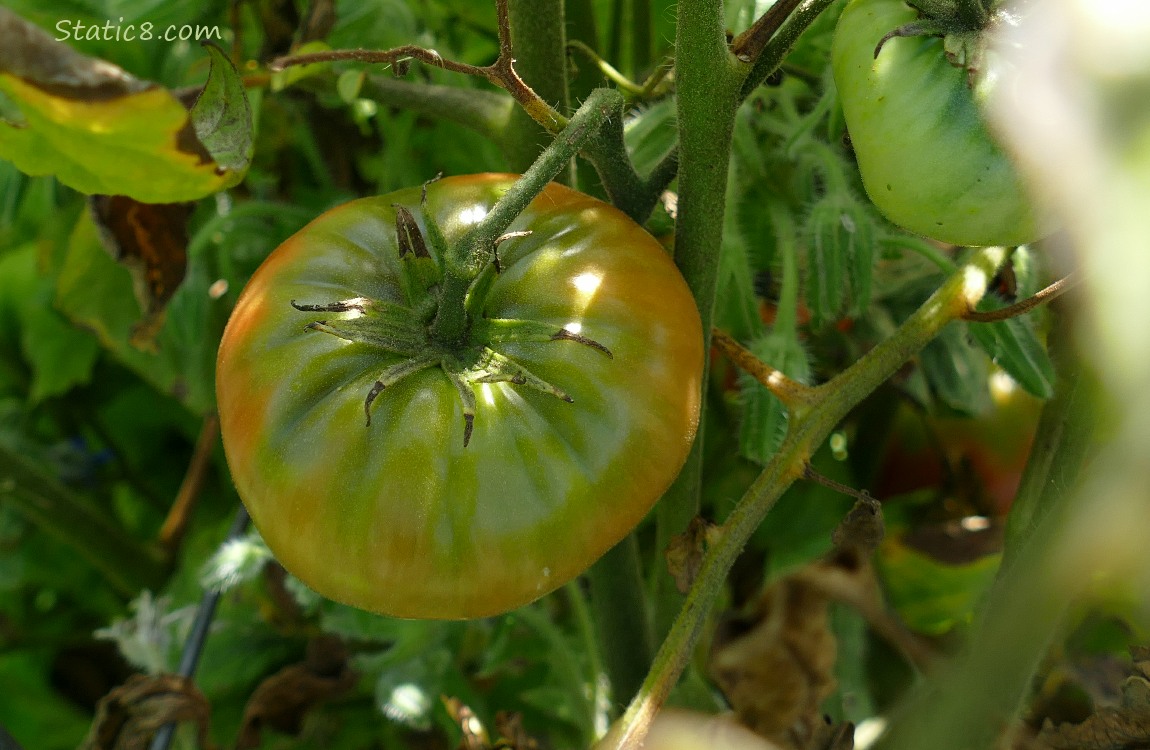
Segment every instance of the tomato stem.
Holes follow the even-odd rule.
[[[525,173],[497,203],[485,217],[449,249],[445,262],[438,310],[429,330],[432,340],[448,347],[466,346],[470,324],[467,301],[473,283],[493,260],[496,246],[516,218],[606,123],[621,116],[623,99],[617,91],[603,88],[595,90],[573,116],[568,124]]]
[[[1001,246],[976,250],[962,267],[888,338],[835,378],[814,389],[815,404],[788,422],[788,431],[781,446],[724,523],[717,542],[707,549],[701,568],[668,635],[659,650],[647,679],[603,747],[621,750],[639,747],[653,717],[663,704],[688,663],[709,614],[738,555],[776,501],[793,482],[802,477],[814,451],[849,412],[951,323],[977,305],[1007,254]]]

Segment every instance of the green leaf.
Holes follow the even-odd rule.
[[[953,565],[946,564],[908,546],[897,538],[890,538],[881,545],[876,556],[876,563],[884,583],[889,602],[907,626],[916,631],[932,635],[941,635],[958,624],[969,622],[978,601],[994,580],[1000,560],[998,554],[984,556],[968,563]]]
[[[987,355],[1028,392],[1037,397],[1048,400],[1053,394],[1055,374],[1053,364],[1035,331],[1030,315],[1026,315],[992,323],[969,323],[974,338]],[[1001,303],[991,299],[984,299],[978,306],[978,310],[985,311],[1000,307]]]
[[[806,301],[816,328],[835,321],[843,314],[848,298],[851,302],[850,313],[858,317],[869,305],[872,294],[872,281],[876,239],[873,219],[860,203],[847,195],[832,193],[819,200],[809,212],[805,226],[807,257]]]
[[[837,319],[846,299],[846,271],[854,227],[844,223],[842,205],[837,196],[832,195],[821,200],[813,206],[806,222],[807,252],[806,300],[815,326],[820,327]]]
[[[53,288],[50,280],[39,275],[36,265],[37,249],[35,245],[26,245],[0,258],[0,307],[9,309],[19,328],[20,351],[33,372],[28,397],[31,405],[64,393],[75,386],[89,382],[99,351],[98,343],[91,335],[78,329],[52,307]]]
[[[966,324],[959,322],[945,327],[937,338],[924,348],[920,356],[922,369],[935,396],[953,410],[966,414],[976,415],[984,413],[992,406],[988,387],[989,367],[986,357],[978,350],[973,347],[968,339]]]
[[[203,90],[190,112],[190,117],[197,136],[212,155],[219,167],[232,172],[226,186],[237,184],[242,178],[252,159],[254,144],[252,116],[241,77],[229,58],[215,44],[204,44],[211,57],[211,67],[208,79]]]
[[[23,650],[0,654],[0,684],[4,685],[4,699],[0,704],[0,725],[6,728],[10,734],[26,748],[40,748],[44,750],[70,750],[80,744],[88,728],[89,718],[54,690],[49,683],[51,653],[43,650],[33,651]]]
[[[195,199],[219,191],[234,176],[217,174],[217,166],[196,136],[184,106],[168,91],[155,84],[135,78],[112,64],[80,54],[4,8],[0,8],[0,48],[6,52],[0,59],[0,92],[19,113],[21,118],[14,126],[9,118],[0,122],[0,158],[10,160],[22,171],[31,175],[53,174],[66,185],[89,194],[125,194],[146,202],[171,202]]]
[[[767,463],[778,447],[785,434],[787,419],[786,410],[782,403],[759,382],[745,374],[740,377],[743,401],[743,417],[740,425],[739,444],[741,454],[751,460],[763,464]],[[799,382],[808,382],[811,372],[808,358],[794,328],[776,328],[765,336],[751,343],[748,348],[761,360]]]
[[[215,353],[227,314],[226,303],[210,295],[208,289],[214,278],[201,255],[190,256],[187,276],[168,306],[163,327],[155,338],[155,351],[143,351],[132,345],[135,326],[143,316],[133,293],[133,283],[128,270],[116,263],[102,247],[91,217],[85,213],[75,228],[57,278],[55,304],[66,316],[94,333],[103,347],[159,390],[173,396],[197,413],[205,413],[214,404],[214,373]]]

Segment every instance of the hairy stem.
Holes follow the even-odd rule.
[[[722,238],[730,148],[741,83],[750,66],[738,62],[727,49],[722,5],[708,0],[680,0],[678,11],[676,76],[679,132],[678,218],[676,223],[675,259],[695,298],[708,345],[712,325],[720,250]],[[704,419],[687,462],[672,487],[657,506],[657,554],[661,555],[674,536],[684,531],[698,511],[701,487],[703,432]],[[656,634],[664,633],[682,600],[666,572],[656,577]]]
[[[909,359],[934,339],[945,326],[961,316],[978,303],[1005,256],[1003,248],[982,248],[886,340],[832,380],[815,389],[816,403],[807,411],[788,423],[788,433],[777,453],[749,489],[721,528],[718,540],[708,548],[697,577],[670,632],[658,652],[648,677],[609,739],[608,747],[630,750],[640,745],[652,718],[665,701],[687,663],[711,609],[737,556],[782,493],[803,474],[811,455],[847,413],[898,370]]]
[[[567,126],[522,176],[500,199],[486,216],[453,247],[446,258],[440,307],[430,329],[432,340],[447,344],[457,343],[466,335],[468,323],[465,307],[466,293],[472,281],[490,258],[497,242],[514,220],[545,187],[598,132],[611,117],[618,117],[622,106],[622,97],[618,92],[608,89],[597,89],[573,116]]]
[[[567,64],[566,35],[562,0],[509,0],[508,4],[516,72],[538,97],[562,114],[568,114],[569,108],[566,69]],[[541,153],[547,141],[547,132],[524,109],[516,109],[512,114],[504,136],[510,167],[516,173],[527,169]],[[567,169],[560,173],[557,181],[573,185],[573,169],[569,164]]]
[[[605,554],[588,572],[597,637],[603,650],[605,665],[610,682],[612,695],[618,700],[635,695],[642,683],[653,656],[653,647],[638,545],[634,535],[630,535]]]

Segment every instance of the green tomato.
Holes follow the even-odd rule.
[[[217,396],[225,450],[233,480],[259,531],[284,567],[319,593],[341,602],[392,616],[451,619],[493,615],[527,603],[571,580],[631,531],[673,481],[691,448],[699,416],[703,356],[700,318],[689,290],[669,256],[653,237],[615,208],[562,186],[549,185],[509,228],[532,233],[499,244],[499,272],[487,263],[470,291],[468,334],[447,346],[429,336],[414,357],[389,350],[389,332],[402,329],[424,342],[439,294],[436,243],[412,252],[412,220],[424,237],[454,242],[487,213],[516,177],[487,174],[443,179],[428,185],[424,202],[419,188],[349,202],[322,215],[273,252],[245,286],[223,336],[217,363]],[[427,352],[435,363],[392,377]],[[396,205],[410,210],[398,231]],[[422,279],[427,291],[411,296],[411,286]]]
[[[870,198],[888,219],[907,230],[946,243],[971,246],[1018,245],[1039,239],[1046,231],[1037,218],[1015,168],[987,128],[979,104],[998,80],[992,65],[978,74],[972,89],[966,69],[949,63],[942,38],[928,36],[894,37],[884,43],[876,58],[875,48],[890,31],[920,19],[918,12],[902,0],[851,0],[839,19],[832,47],[833,72],[864,186]]]

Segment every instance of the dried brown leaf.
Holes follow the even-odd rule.
[[[1102,708],[1080,724],[1064,724],[1056,726],[1048,721],[1032,744],[1035,750],[1135,750],[1150,747],[1150,648],[1140,647],[1131,651],[1134,658],[1133,673],[1124,680],[1121,686],[1121,699],[1119,706]]]
[[[666,563],[680,593],[685,594],[695,579],[702,564],[706,546],[718,531],[717,527],[696,516],[691,522],[687,530],[672,539],[665,552]]]
[[[111,691],[98,703],[96,715],[87,737],[79,750],[146,750],[157,730],[168,723],[191,721],[196,722],[200,747],[211,747],[208,737],[210,707],[206,699],[190,679],[173,675],[148,676],[134,675],[123,685]]]
[[[256,689],[248,701],[235,750],[248,750],[260,746],[262,730],[268,728],[291,735],[298,735],[307,712],[320,703],[345,693],[355,685],[358,676],[351,670],[347,662],[347,653],[341,641],[333,636],[321,636],[310,642],[304,663],[289,666],[265,679]]]

